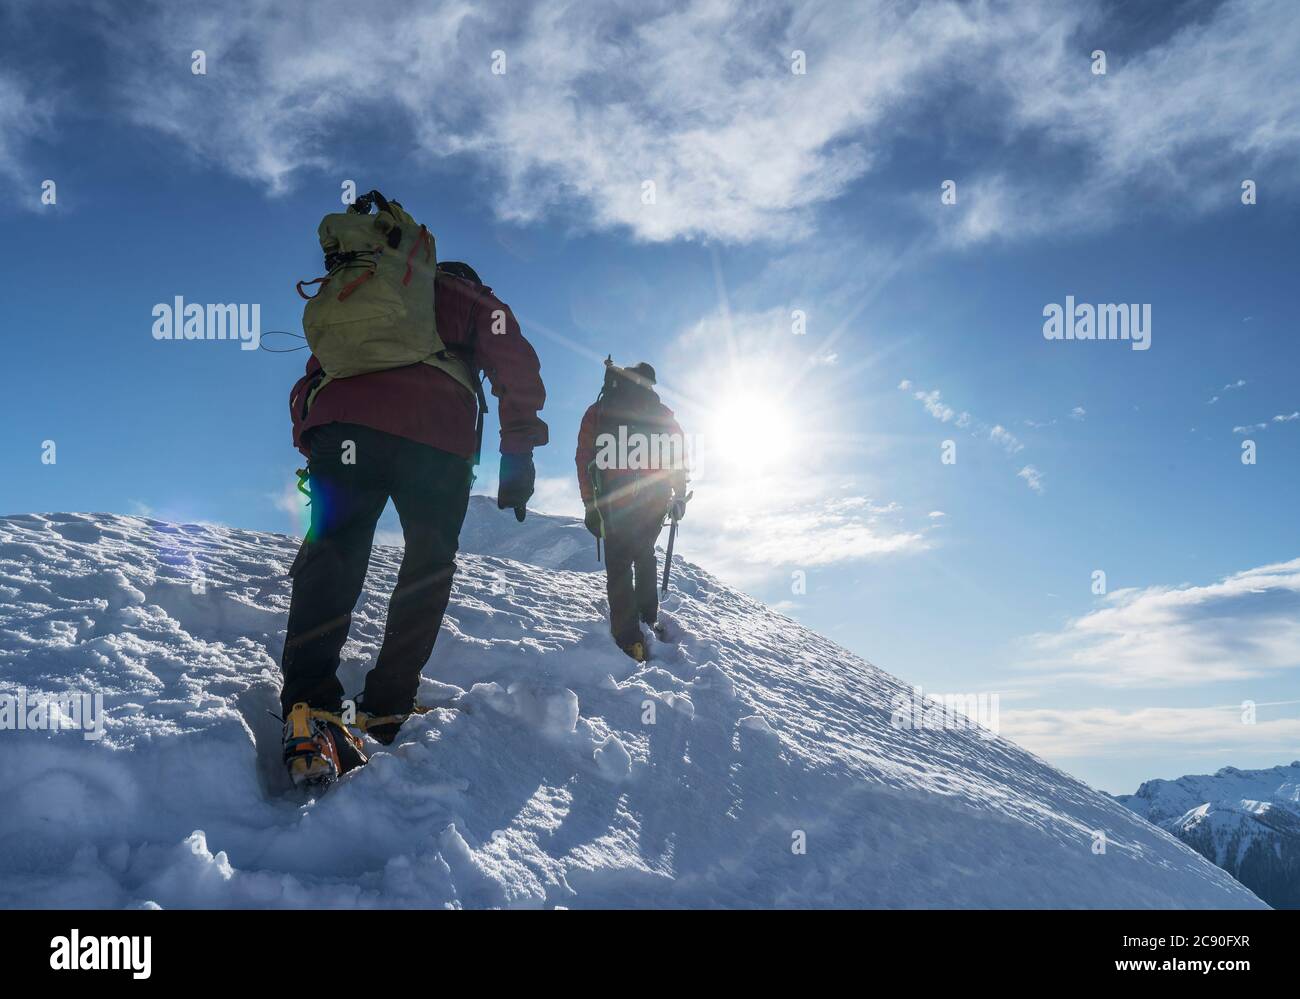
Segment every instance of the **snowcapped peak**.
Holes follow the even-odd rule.
[[[1118,796],[1117,800],[1176,835],[1254,890],[1258,895],[1278,907],[1300,907],[1300,760],[1287,765],[1257,770],[1223,767],[1212,775],[1188,775],[1173,781],[1155,780],[1144,782],[1135,795]]]

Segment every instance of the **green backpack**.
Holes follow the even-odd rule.
[[[377,191],[358,197],[346,212],[325,215],[317,231],[328,276],[297,284],[298,293],[307,300],[302,322],[308,345],[326,373],[306,401],[307,407],[328,381],[422,362],[442,370],[478,397],[482,392],[467,360],[450,354],[436,330],[435,303],[436,255],[434,237],[424,225],[416,222],[397,201],[390,201]],[[321,285],[313,297],[306,294],[304,286]]]

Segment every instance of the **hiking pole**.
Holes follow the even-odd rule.
[[[662,581],[661,595],[666,596],[668,592],[670,574],[676,535],[679,521],[675,516],[671,522],[670,533],[667,548],[666,558]]]

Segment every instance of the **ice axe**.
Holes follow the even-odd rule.
[[[668,591],[672,560],[679,520],[675,515],[671,520],[671,524],[661,588],[661,596],[666,596]],[[693,496],[693,492],[686,495],[683,505]]]

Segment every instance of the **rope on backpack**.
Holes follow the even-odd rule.
[[[271,353],[285,353],[294,352],[308,348],[305,342],[296,347],[278,349],[270,348],[265,345],[266,338],[270,336],[281,335],[305,341],[305,335],[287,331],[267,331],[262,333],[259,343],[259,349]]]
[[[320,295],[329,281],[329,276],[306,281],[299,280],[296,285],[296,289],[299,295],[304,299],[309,301]],[[321,285],[313,295],[307,295],[302,288],[317,284]]]

